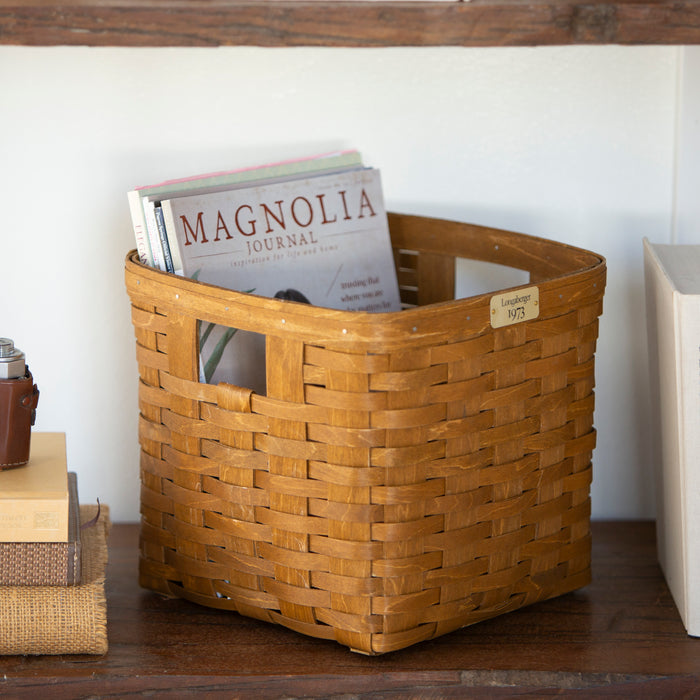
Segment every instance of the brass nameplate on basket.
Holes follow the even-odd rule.
[[[496,295],[491,298],[490,307],[491,312],[490,317],[492,328],[498,328],[537,318],[539,314],[539,288],[535,286],[528,288]]]

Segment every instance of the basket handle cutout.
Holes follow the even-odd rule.
[[[266,391],[265,364],[265,336],[252,331],[225,326],[202,320],[197,321],[197,337],[199,356],[199,382],[217,385],[221,382],[229,386],[238,387],[241,392],[254,392],[264,395]]]

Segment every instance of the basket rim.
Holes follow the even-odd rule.
[[[490,324],[489,309],[492,296],[537,286],[541,296],[549,294],[564,300],[565,304],[555,304],[557,310],[570,309],[572,300],[582,297],[581,290],[590,284],[602,298],[606,269],[606,258],[596,253],[555,241],[526,234],[441,219],[390,213],[389,218],[393,226],[407,223],[410,227],[430,222],[450,227],[452,235],[465,231],[471,236],[481,236],[484,240],[468,258],[507,265],[528,271],[531,267],[526,262],[539,263],[553,255],[559,255],[571,269],[549,277],[475,295],[382,313],[341,310],[260,296],[223,287],[162,271],[142,263],[135,248],[128,252],[125,261],[126,288],[132,300],[176,310],[183,314],[226,325],[233,309],[251,321],[252,329],[272,333],[277,325],[280,332],[315,336],[326,341],[385,343],[426,340],[433,343],[440,336],[454,331],[455,316],[470,327],[470,335],[480,335]],[[432,240],[420,246],[420,252],[445,252],[442,241]],[[519,264],[513,265],[513,256],[531,247],[544,252],[546,256],[533,255],[530,249]],[[506,241],[510,249],[503,251],[493,240]],[[436,317],[444,319],[444,323],[436,323]],[[399,233],[399,246],[404,241]],[[572,267],[583,262],[583,267]]]

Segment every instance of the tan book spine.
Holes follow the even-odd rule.
[[[69,503],[65,433],[32,433],[29,462],[24,466],[0,472],[0,542],[68,542],[68,517]]]

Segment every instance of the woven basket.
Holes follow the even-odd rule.
[[[594,396],[594,355],[605,283],[605,260],[598,255],[552,241],[460,223],[390,213],[390,226],[405,310],[383,314],[331,310],[230,291],[144,267],[133,251],[126,258],[126,284],[131,300],[140,375],[141,513],[140,583],[146,588],[279,624],[369,654],[387,653],[511,610],[577,589],[590,581],[590,494]],[[225,384],[199,384],[197,326],[199,319],[266,335],[267,395]],[[489,261],[530,271],[530,287],[509,290],[505,298],[539,295],[535,318],[493,328],[491,305],[502,293],[453,300],[456,257]]]

